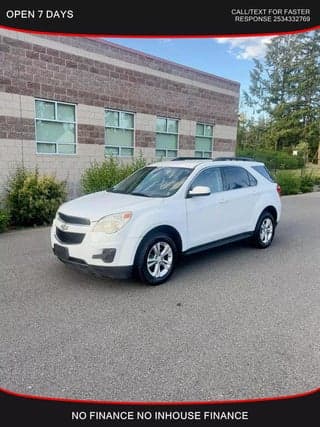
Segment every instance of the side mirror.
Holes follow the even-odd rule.
[[[197,186],[188,191],[188,197],[206,196],[210,195],[211,193],[211,191],[209,187],[205,186]]]

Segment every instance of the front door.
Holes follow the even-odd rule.
[[[224,231],[225,225],[223,185],[220,167],[210,167],[201,171],[197,177],[196,176],[188,190],[198,186],[206,186],[210,188],[212,194],[205,196],[186,197],[187,229],[188,238],[187,249],[205,244],[225,237]]]

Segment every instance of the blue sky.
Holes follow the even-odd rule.
[[[264,55],[266,46],[270,41],[272,37],[268,36],[260,37],[253,37],[221,38],[188,38],[178,39],[170,38],[160,39],[150,38],[108,38],[107,40],[169,60],[201,70],[240,82],[242,91],[248,89],[250,80],[249,73],[253,66],[252,58],[262,59]]]

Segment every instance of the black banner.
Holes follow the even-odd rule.
[[[26,2],[24,7],[8,3],[0,5],[0,27],[30,32],[42,32],[50,34],[144,37],[160,36],[177,37],[197,37],[278,34],[309,30],[320,28],[320,13],[311,2],[300,2],[300,7],[277,5],[270,6],[270,2],[256,2],[261,6],[249,7],[247,3],[238,2],[236,7],[224,4],[192,3],[192,8],[186,4],[178,3],[179,15],[161,3],[150,4],[147,10],[139,9],[135,2],[113,5],[103,2],[95,6],[87,2],[76,7],[59,6],[45,2],[40,6],[32,6],[32,2]],[[0,423],[4,426],[44,426],[48,424],[62,427],[66,426],[109,425],[117,424],[132,425],[214,425],[277,426],[298,425],[311,427],[319,425],[320,389],[302,395],[291,397],[245,401],[178,403],[147,403],[77,401],[24,396],[0,389]]]
[[[197,3],[192,9],[182,3],[179,7],[172,10],[165,4],[147,8],[139,8],[135,2],[128,3],[124,6],[119,3],[101,3],[95,7],[88,2],[73,8],[69,6],[58,6],[54,3],[35,7],[30,1],[22,8],[9,3],[0,6],[0,26],[23,30],[52,33],[104,35],[105,36],[119,35],[128,36],[205,36],[259,34],[283,33],[315,29],[320,23],[320,13],[311,3],[301,2],[298,8],[289,3],[289,7],[279,4],[271,6],[269,2],[260,3],[259,7],[248,7],[247,2],[238,2],[236,7],[214,2],[207,11],[208,6]]]
[[[1,426],[44,426],[49,424],[61,427],[69,426],[110,425],[118,424],[129,425],[214,425],[277,426],[281,427],[293,425],[306,426],[310,427],[319,425],[320,390],[293,397],[271,399],[262,399],[254,401],[210,402],[166,404],[149,403],[131,403],[111,402],[107,403],[90,401],[71,401],[21,396],[2,390],[0,396]]]

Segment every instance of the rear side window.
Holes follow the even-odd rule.
[[[224,187],[225,191],[255,186],[257,183],[256,179],[245,169],[241,167],[235,166],[227,166],[222,168],[223,173]]]
[[[252,168],[269,181],[271,182],[275,182],[272,176],[268,170],[265,166],[260,165],[258,166],[252,166]]]

